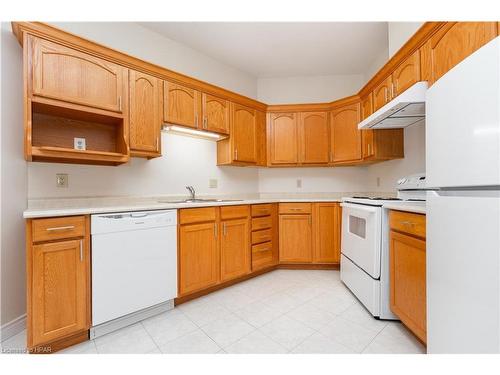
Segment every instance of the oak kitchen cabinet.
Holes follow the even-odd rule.
[[[269,165],[277,165],[298,164],[298,136],[297,113],[268,113],[269,128],[268,129]]]
[[[32,96],[47,98],[55,102],[65,102],[79,105],[93,109],[99,109],[121,113],[125,110],[124,102],[127,98],[127,76],[128,70],[124,67],[76,50],[39,38],[30,36],[28,40],[28,53],[32,58],[32,80],[28,83],[31,89]]]
[[[299,148],[299,163],[304,164],[327,164],[330,160],[329,130],[328,121],[328,112],[303,112],[299,114],[298,130]]]
[[[189,127],[194,129],[210,131],[225,134],[229,134],[229,112],[230,101],[180,84],[164,81],[164,111],[163,118],[166,123]]]
[[[220,256],[218,235],[218,207],[207,207],[205,208],[192,208],[179,210],[178,253],[178,261],[179,297],[217,284],[220,279]]]
[[[278,230],[278,204],[273,203],[267,204],[256,204],[251,206],[251,230],[252,258],[252,271],[255,271],[276,265],[279,261],[278,242],[279,231]]]
[[[221,282],[227,281],[248,274],[251,269],[250,234],[250,206],[246,205],[240,206],[225,206],[220,208],[221,226],[220,244],[221,262]]]
[[[160,134],[162,123],[162,113],[161,109],[162,103],[161,87],[162,83],[158,78],[136,71],[130,70],[129,74],[130,116],[129,121],[130,131],[129,131],[131,155],[135,156],[156,157],[161,155],[161,149]]]
[[[313,263],[340,263],[341,217],[341,208],[339,203],[335,202],[321,202],[319,203],[313,203],[312,210],[313,244]]]
[[[498,22],[445,22],[426,42],[420,49],[422,69],[422,79],[429,81],[429,85],[433,84],[448,71],[468,56],[491,40],[498,36]]]
[[[81,341],[87,340],[90,323],[90,253],[89,216],[73,216],[56,218],[27,220],[26,232],[27,236],[27,343],[29,349],[35,352],[42,347],[49,347],[54,351]]]
[[[361,131],[357,128],[360,121],[360,102],[343,105],[335,109],[331,113],[331,135],[332,163],[352,164],[362,160],[362,140]]]
[[[426,264],[425,215],[391,210],[389,215],[390,227],[390,308],[416,336],[425,343],[426,339]]]
[[[257,153],[263,148],[257,143],[262,141],[262,131],[260,127],[262,124],[257,122],[262,119],[255,109],[236,103],[230,103],[230,136],[217,142],[217,165],[239,165],[243,166],[248,165],[253,166],[257,165],[257,162],[263,159]]]
[[[279,229],[280,233],[279,240],[279,253],[280,263],[308,263],[312,262],[312,218],[310,213],[300,214],[281,214],[280,211],[279,222]]]

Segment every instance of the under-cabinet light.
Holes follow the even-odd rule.
[[[223,139],[227,137],[216,133],[205,131],[201,131],[180,126],[174,125],[167,125],[169,124],[163,126],[163,130],[169,133],[187,136],[204,139],[213,140],[219,140]]]

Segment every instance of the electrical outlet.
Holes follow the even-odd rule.
[[[68,182],[69,178],[68,174],[56,174],[56,186],[60,188],[67,188],[68,186]]]
[[[209,179],[209,188],[217,188],[218,186],[218,180],[216,179]]]
[[[301,179],[297,179],[296,182],[296,187],[298,188],[302,188],[302,181]]]
[[[377,177],[376,180],[376,186],[379,187],[380,187],[380,177]]]

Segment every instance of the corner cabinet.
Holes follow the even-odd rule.
[[[90,326],[90,253],[89,216],[74,216],[56,218],[27,220],[27,243],[27,345],[31,352],[53,352],[65,347],[88,339],[88,330]]]
[[[359,101],[351,104],[345,105],[335,109],[331,113],[331,132],[332,162],[335,164],[352,164],[362,161],[362,146],[361,131],[357,129],[360,121],[360,106]]]
[[[130,129],[129,133],[130,139],[130,148],[132,156],[154,157],[161,156],[161,149],[160,134],[162,123],[162,102],[161,89],[162,81],[152,76],[139,72],[131,70],[129,74],[130,115]]]
[[[264,158],[258,154],[262,148],[259,144],[262,140],[262,136],[261,125],[262,115],[258,115],[258,111],[252,108],[236,103],[230,103],[230,136],[217,142],[217,165],[227,165],[254,166]]]

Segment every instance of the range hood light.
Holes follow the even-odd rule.
[[[191,129],[180,126],[174,125],[164,124],[162,129],[169,133],[197,138],[205,139],[210,140],[214,140],[218,141],[227,137],[216,133],[196,130],[197,129]]]

